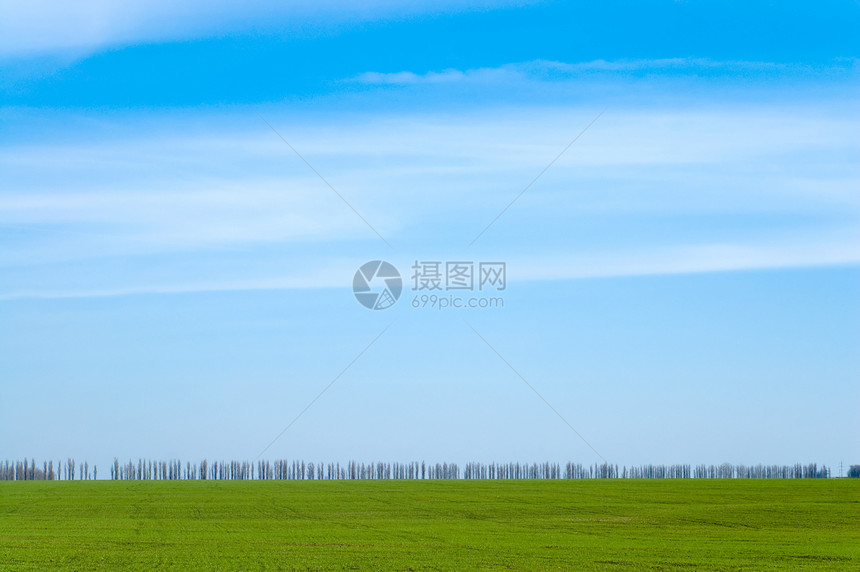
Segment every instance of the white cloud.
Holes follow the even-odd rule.
[[[41,195],[21,195],[0,200],[0,207],[5,219],[20,224],[31,222],[46,224],[116,225],[130,230],[126,238],[142,241],[165,242],[181,248],[190,241],[197,245],[213,242],[221,244],[248,241],[269,241],[321,237],[331,239],[345,230],[354,231],[358,225],[354,219],[331,201],[320,201],[317,181],[311,180],[265,180],[255,179],[240,183],[214,182],[207,187],[175,185],[167,191],[157,189],[64,193]]]
[[[508,278],[512,288],[522,282],[646,276],[853,265],[860,265],[860,233],[852,230],[825,236],[795,237],[786,241],[764,241],[741,243],[696,244],[657,248],[634,248],[621,252],[589,253],[577,256],[562,254],[507,258]],[[305,268],[292,275],[233,280],[187,281],[181,283],[159,282],[103,288],[37,289],[0,292],[0,300],[34,299],[93,298],[151,294],[183,294],[200,292],[278,290],[318,288],[347,288],[354,269],[364,260],[333,257]],[[410,259],[398,257],[393,259],[403,275],[411,265]]]
[[[174,121],[148,117],[157,133],[117,117],[121,132],[105,119],[104,133],[92,130],[78,139],[55,134],[64,144],[4,144],[0,159],[5,178],[0,194],[0,226],[5,248],[0,252],[1,296],[71,295],[334,286],[334,270],[354,266],[367,244],[391,252],[250,110],[242,116],[212,117],[205,129],[167,128]],[[478,244],[511,260],[523,251],[532,253],[518,264],[521,279],[549,280],[601,276],[712,271],[856,263],[860,175],[859,118],[838,110],[746,106],[730,108],[610,110],[545,174]],[[397,255],[409,256],[411,247],[448,252],[462,247],[561,150],[598,110],[554,108],[474,111],[443,115],[353,115],[303,123],[267,109],[262,113],[395,248]],[[248,273],[239,258],[221,261],[216,272],[203,263],[195,272],[188,271],[196,257],[239,250],[256,261]],[[142,260],[161,271],[146,274],[131,263],[119,270],[109,268],[106,259]],[[301,268],[320,268],[318,273],[282,275],[285,252]],[[585,243],[566,230],[582,224],[594,226]],[[655,216],[667,221],[660,228],[628,226]],[[553,253],[568,246],[581,254],[559,261]],[[357,256],[343,267],[344,248]],[[71,264],[78,269],[70,278],[63,269]]]
[[[120,287],[89,289],[15,291],[0,293],[0,300],[97,298],[139,295],[183,294],[211,292],[280,290],[310,288],[344,287],[348,283],[350,272],[340,272],[330,269],[322,273],[251,280],[240,280],[209,282],[188,282],[181,284],[157,283]]]
[[[439,72],[431,71],[422,74],[418,74],[410,71],[405,71],[390,73],[366,72],[349,81],[366,84],[377,85],[404,85],[427,84],[439,84],[472,81],[486,82],[495,80],[501,81],[522,75],[514,72],[516,68],[506,67],[500,68],[481,68],[462,71],[455,69],[447,69]]]
[[[494,68],[450,69],[417,73],[410,71],[388,72],[365,72],[349,81],[371,85],[407,85],[453,83],[519,83],[533,81],[568,81],[602,75],[614,77],[643,72],[654,75],[677,76],[707,74],[723,74],[738,77],[748,73],[787,76],[827,75],[833,73],[848,73],[856,75],[858,68],[858,59],[844,59],[826,66],[811,66],[806,64],[759,61],[733,60],[720,61],[702,58],[667,58],[657,59],[596,60],[572,63],[544,60],[538,60],[508,64]]]
[[[102,48],[137,43],[191,38],[251,29],[306,34],[311,29],[343,22],[402,17],[415,14],[453,10],[470,10],[513,3],[505,0],[482,0],[478,2],[461,0],[446,0],[431,2],[416,0],[366,0],[362,2],[350,2],[339,0],[293,0],[286,2],[271,0],[252,0],[241,2],[190,0],[179,2],[167,0],[89,0],[74,2],[64,2],[53,0],[4,0],[0,5],[0,57],[14,57],[69,52],[73,55],[83,55]]]
[[[743,243],[725,243],[678,245],[670,247],[643,249],[632,248],[624,252],[589,253],[579,256],[562,254],[552,257],[528,258],[510,261],[514,279],[518,276],[527,281],[555,280],[699,273],[849,265],[860,265],[860,233],[856,229],[829,233],[829,236],[795,236],[783,241],[768,240]]]

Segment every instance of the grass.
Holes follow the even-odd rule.
[[[257,570],[425,569],[433,570],[514,569],[524,570],[689,569],[747,570],[860,569],[860,480],[841,480],[489,481],[250,481],[0,482],[0,570],[184,569]]]

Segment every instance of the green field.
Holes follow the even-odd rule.
[[[742,570],[846,569],[860,570],[860,480],[820,480],[400,481],[160,481],[0,482],[0,570],[182,569],[291,570],[388,569],[466,570],[477,569],[699,569]]]

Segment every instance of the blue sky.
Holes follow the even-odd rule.
[[[104,466],[114,457],[253,458],[388,325],[392,325],[265,454],[312,460],[601,461],[469,327],[469,323],[605,458],[612,462],[856,463],[860,367],[860,123],[858,58],[860,7],[856,2],[393,2],[295,2],[284,6],[260,0],[235,6],[195,2],[86,2],[78,7],[7,1],[0,14],[0,458],[75,456]],[[509,282],[502,309],[413,309],[409,268],[415,260],[506,261]],[[356,303],[350,286],[360,264],[379,258],[392,261],[406,278],[405,294],[393,308],[373,312]],[[593,124],[470,247],[470,242],[593,120]],[[266,125],[267,121],[361,214],[360,218]]]

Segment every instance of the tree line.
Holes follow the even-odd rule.
[[[441,463],[429,464],[425,462],[395,463],[376,462],[316,463],[302,460],[248,461],[210,461],[204,459],[198,463],[141,459],[121,463],[116,457],[109,470],[111,480],[303,480],[400,479],[415,480],[438,479],[744,479],[804,479],[833,477],[826,465],[808,464],[780,465],[741,465],[729,464],[692,466],[688,464],[623,466],[607,463],[588,465],[570,462],[563,465],[556,463],[487,463],[469,462],[462,466],[455,463]],[[0,480],[89,480],[98,478],[98,468],[85,462],[79,464],[71,457],[64,462],[43,461],[39,466],[34,459],[0,463]],[[860,465],[851,465],[847,476],[860,478]]]
[[[0,464],[0,480],[76,480],[76,467],[78,469],[77,480],[93,480],[98,478],[98,468],[94,465],[90,471],[89,463],[85,462],[78,464],[74,459],[68,458],[65,463],[59,460],[55,467],[53,460],[43,461],[41,465],[37,465],[35,459],[11,462],[7,460]]]

